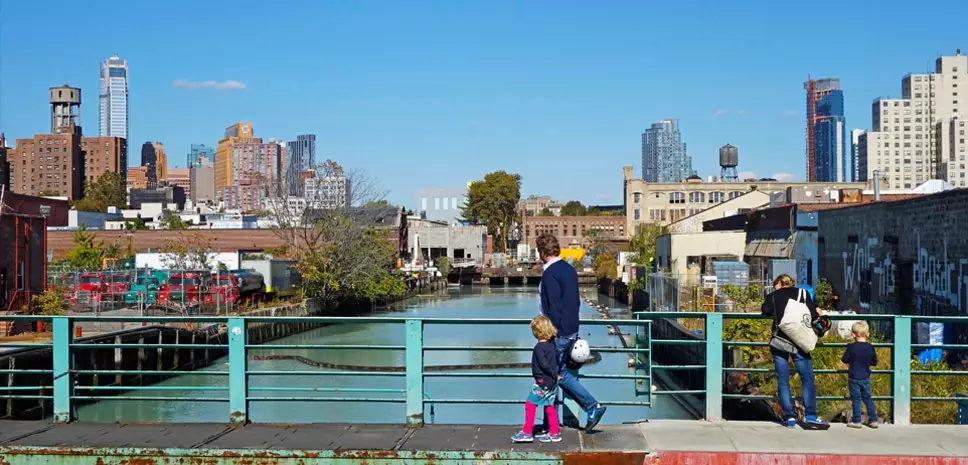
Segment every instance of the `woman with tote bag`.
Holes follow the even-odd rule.
[[[789,428],[796,428],[798,423],[795,415],[790,383],[791,372],[790,359],[801,380],[803,390],[802,394],[805,413],[803,428],[811,430],[826,430],[831,425],[817,415],[816,390],[810,353],[816,344],[817,339],[811,328],[811,322],[820,318],[813,298],[805,291],[796,287],[793,279],[785,274],[777,277],[773,284],[775,291],[767,295],[761,308],[763,315],[773,316],[772,335],[770,342],[770,350],[773,357],[777,379],[777,386],[779,401],[783,412],[784,424]]]

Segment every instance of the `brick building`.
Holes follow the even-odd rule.
[[[148,186],[148,167],[144,166],[139,166],[135,167],[131,167],[127,168],[126,185],[128,190],[135,189],[146,189]]]
[[[183,188],[187,198],[191,198],[191,185],[190,170],[187,168],[172,168],[166,170],[166,176],[163,180],[169,185],[175,185]]]
[[[10,176],[9,178],[10,170],[9,163],[7,157],[7,152],[8,150],[5,144],[5,139],[2,133],[0,135],[0,186],[7,190],[10,190]]]
[[[39,134],[30,139],[17,139],[15,148],[7,152],[10,165],[10,180],[11,188],[14,192],[36,196],[42,193],[57,196],[65,196],[71,200],[80,199],[83,194],[84,168],[84,158],[81,148],[81,136],[76,133],[61,133],[57,134]]]
[[[626,218],[622,216],[523,216],[522,229],[523,240],[531,248],[535,248],[535,241],[539,235],[545,233],[555,235],[562,247],[577,245],[585,247],[590,245],[589,235],[595,230],[601,239],[620,239],[625,237]]]
[[[0,253],[0,311],[18,311],[28,305],[32,296],[42,293],[46,287],[47,235],[48,218],[58,217],[66,220],[67,202],[3,192],[0,204],[0,241],[3,253]]]
[[[84,158],[84,177],[86,181],[93,182],[106,172],[114,172],[119,174],[126,185],[128,157],[127,141],[123,138],[117,137],[82,137],[80,143],[81,151]]]

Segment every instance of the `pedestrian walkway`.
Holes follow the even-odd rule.
[[[790,430],[769,423],[669,421],[603,427],[601,431],[588,434],[566,429],[561,444],[511,444],[508,438],[518,429],[514,426],[434,425],[414,428],[398,425],[355,425],[339,424],[230,426],[219,424],[99,424],[93,423],[51,424],[35,422],[0,421],[0,463],[13,465],[30,463],[99,464],[209,463],[214,464],[392,464],[415,463],[454,464],[466,463],[547,464],[623,464],[648,465],[688,463],[692,465],[745,464],[817,464],[968,465],[968,430],[955,426],[885,426],[878,430],[849,430],[843,425],[835,425],[827,432]]]

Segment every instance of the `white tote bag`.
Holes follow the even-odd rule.
[[[795,344],[804,352],[809,353],[815,348],[818,338],[812,327],[812,315],[806,303],[806,292],[800,288],[797,300],[789,300],[785,307],[783,317],[778,326],[781,331]]]

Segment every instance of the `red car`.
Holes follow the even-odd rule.
[[[202,276],[198,273],[172,274],[168,280],[162,287],[158,295],[158,299],[159,303],[176,303],[191,306],[198,305],[202,299]]]
[[[83,273],[79,278],[79,282],[75,296],[74,301],[81,305],[94,305],[104,300],[105,297],[108,292],[108,284],[104,273]]]
[[[219,275],[212,278],[210,284],[209,291],[204,297],[204,303],[209,304],[217,304],[235,303],[239,300],[240,294],[240,281],[238,277],[231,275]]]

